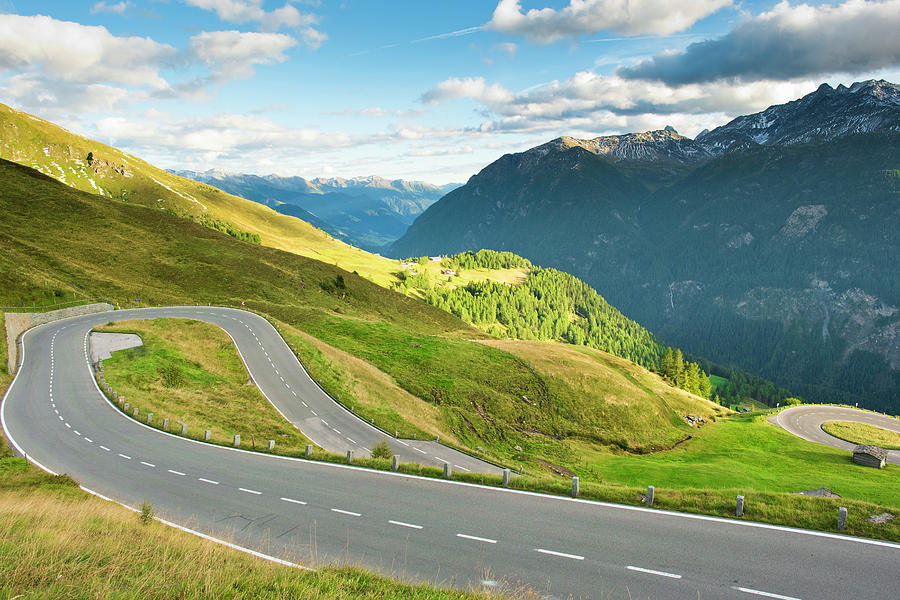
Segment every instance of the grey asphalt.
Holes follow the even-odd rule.
[[[18,450],[52,471],[68,473],[87,488],[134,507],[147,500],[163,518],[258,551],[311,565],[349,562],[414,581],[424,580],[459,587],[532,587],[551,597],[689,599],[723,598],[896,599],[900,588],[900,545],[738,521],[531,494],[256,454],[196,443],[144,427],[110,406],[94,387],[87,359],[86,334],[93,324],[110,320],[108,316],[59,321],[30,331],[24,338],[25,361],[0,410],[4,429]],[[251,336],[235,337],[252,373],[265,365],[253,363],[246,350],[257,341]],[[181,314],[211,321],[221,309],[187,309]],[[153,314],[119,311],[116,320]],[[261,340],[271,356],[269,335]],[[747,495],[747,510],[752,511],[752,494]]]
[[[111,333],[92,332],[89,337],[89,354],[91,362],[95,364],[106,359],[111,358],[112,353],[120,350],[133,348],[143,345],[142,339],[137,334]]]
[[[777,414],[773,422],[787,431],[806,440],[851,451],[857,444],[845,441],[830,435],[822,429],[821,425],[829,421],[842,421],[863,423],[900,433],[900,419],[878,413],[853,408],[822,405],[804,405],[786,409]],[[889,463],[900,465],[900,451],[894,450],[889,450],[887,459]]]

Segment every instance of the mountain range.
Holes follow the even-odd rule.
[[[812,400],[854,402],[874,408],[896,407],[900,383],[900,236],[900,85],[873,80],[835,88],[825,85],[797,100],[737,119],[691,139],[669,129],[584,140],[563,136],[519,154],[506,154],[426,210],[390,249],[391,256],[417,256],[488,248],[512,251],[542,265],[556,267],[581,277],[629,316],[651,328],[665,340],[703,356],[764,375]]]
[[[376,176],[346,178],[320,178],[284,177],[276,175],[263,176],[214,170],[202,172],[172,170],[174,174],[208,184],[241,197],[270,206],[279,212],[300,218],[355,246],[372,251],[377,251],[402,236],[416,217],[446,193],[461,184],[438,186],[418,181],[390,180]]]

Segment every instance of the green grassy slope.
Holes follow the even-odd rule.
[[[380,257],[350,246],[299,219],[281,214],[263,205],[231,195],[211,186],[171,174],[123,151],[77,135],[52,123],[0,104],[0,157],[35,169],[75,189],[130,203],[174,212],[179,215],[222,220],[243,231],[258,234],[263,244],[338,265],[349,271],[356,270],[383,285],[389,285],[397,279],[391,274],[398,270],[398,262]]]
[[[15,163],[1,162],[0,167],[0,208],[7,217],[0,223],[0,305],[23,305],[48,293],[65,293],[74,287],[88,295],[108,298],[123,306],[142,304],[236,304],[246,300],[248,307],[264,312],[335,348],[369,363],[408,393],[435,408],[440,417],[442,433],[470,448],[485,447],[496,460],[509,461],[535,436],[549,438],[567,435],[567,399],[548,383],[548,378],[511,353],[472,342],[489,336],[449,314],[324,263],[271,248],[243,242],[164,212],[80,192]],[[416,432],[414,404],[407,403],[407,416],[397,413]],[[612,432],[603,441],[629,444]],[[679,418],[670,409],[662,422]],[[344,403],[356,402],[355,397],[343,398]],[[664,430],[662,444],[672,433]],[[653,445],[655,432],[646,440]]]
[[[874,511],[900,511],[889,499],[900,497],[895,466],[858,477],[845,453],[792,438],[763,422],[717,419],[673,451],[636,456],[621,452],[619,441],[658,448],[686,430],[678,420],[683,412],[697,410],[654,389],[651,375],[617,359],[588,356],[589,350],[546,344],[528,356],[468,340],[486,335],[448,314],[323,263],[241,241],[165,213],[76,191],[25,167],[0,160],[0,247],[0,302],[19,305],[50,290],[68,290],[74,284],[90,295],[164,303],[210,302],[223,305],[241,300],[299,330],[293,336],[312,336],[324,360],[316,361],[317,368],[336,372],[337,390],[353,390],[379,378],[378,401],[382,407],[393,385],[403,390],[404,400],[395,404],[396,414],[415,414],[416,402],[432,407],[432,421],[466,445],[484,445],[501,460],[526,465],[526,474],[546,474],[546,478],[517,478],[517,487],[564,491],[569,482],[547,471],[563,461],[582,478],[586,497],[636,503],[641,486],[656,484],[660,507],[727,515],[735,492],[755,490],[748,518],[833,529],[833,502],[784,495],[796,487],[834,486],[854,512],[853,533],[900,539],[897,525],[868,526],[863,519]],[[351,369],[340,364],[345,353],[360,361]],[[627,427],[629,440],[605,423]],[[790,449],[790,461],[775,460],[784,447]],[[579,362],[597,362],[596,370],[576,368]],[[757,461],[768,468],[748,468],[743,461]],[[625,410],[633,398],[635,413]],[[516,344],[520,342],[490,341],[494,344]]]
[[[280,249],[338,266],[386,287],[398,287],[414,296],[424,297],[437,291],[448,294],[465,286],[485,282],[517,285],[534,279],[534,272],[526,260],[514,268],[454,268],[455,274],[446,277],[442,272],[448,264],[426,260],[415,266],[418,281],[413,286],[400,261],[387,259],[350,246],[299,219],[278,213],[261,204],[237,197],[206,184],[171,174],[123,151],[74,134],[52,123],[0,104],[0,157],[31,167],[73,188],[110,199],[115,203],[138,205],[192,219],[231,233],[237,237],[251,237],[266,246]],[[620,330],[621,314],[613,310],[595,315],[598,327],[613,335]],[[641,354],[653,359],[660,353],[650,344]],[[572,300],[568,316],[577,318],[576,300]],[[561,340],[564,336],[554,328],[552,338]],[[68,298],[54,296],[48,300],[60,301]],[[618,355],[634,358],[630,353],[623,351]],[[615,350],[608,343],[602,348]]]

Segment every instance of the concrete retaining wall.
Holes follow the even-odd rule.
[[[8,356],[7,368],[12,375],[18,369],[18,347],[17,342],[21,334],[32,327],[70,317],[115,310],[113,306],[107,303],[96,303],[40,313],[4,313]]]

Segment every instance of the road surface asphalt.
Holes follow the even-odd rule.
[[[842,421],[863,423],[900,433],[900,419],[878,413],[853,408],[822,405],[804,405],[785,409],[776,415],[774,422],[787,431],[806,440],[851,451],[855,448],[856,444],[834,437],[824,431],[821,426],[828,421]],[[900,465],[900,451],[889,449],[887,462]]]
[[[551,597],[689,599],[729,598],[828,599],[891,599],[900,597],[900,544],[718,518],[534,494],[259,454],[186,440],[141,425],[112,407],[96,389],[87,357],[87,336],[92,326],[112,320],[178,315],[223,325],[232,334],[252,375],[258,378],[282,343],[258,316],[228,308],[186,307],[126,311],[66,319],[35,328],[23,335],[24,360],[0,410],[3,427],[16,451],[50,471],[70,474],[86,488],[135,508],[148,500],[161,518],[243,547],[307,565],[350,562],[405,579],[461,587],[515,589],[526,585]],[[298,375],[285,368],[285,378],[303,399]],[[747,494],[747,512],[752,515],[753,495]],[[303,419],[302,414],[287,414],[290,420]]]

